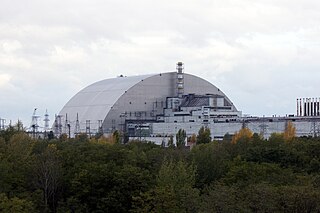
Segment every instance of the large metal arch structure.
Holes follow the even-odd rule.
[[[92,133],[100,131],[104,133],[110,133],[115,130],[123,128],[124,120],[155,120],[156,116],[163,113],[167,97],[172,97],[176,96],[176,86],[177,72],[168,72],[159,74],[126,77],[122,77],[107,79],[91,84],[80,91],[69,100],[59,113],[62,116],[66,116],[69,123],[71,134],[75,133],[77,120],[79,124],[81,132],[88,130]],[[237,109],[226,95],[218,88],[209,82],[199,77],[189,74],[184,74],[184,94],[192,94],[203,95],[210,94],[223,96],[230,106],[232,106],[232,111],[237,111]]]

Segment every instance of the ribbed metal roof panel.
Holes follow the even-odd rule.
[[[107,79],[94,83],[88,86],[79,92],[74,96],[70,100],[63,108],[60,112],[59,115],[65,116],[67,113],[68,120],[72,121],[76,121],[77,113],[80,121],[91,120],[90,127],[93,130],[98,128],[98,121],[106,117],[111,108],[122,95],[133,86],[145,79],[154,75],[139,75],[141,76],[122,77]],[[81,124],[82,128],[85,124]]]

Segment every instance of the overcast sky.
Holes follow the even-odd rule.
[[[33,110],[36,106],[40,115],[44,114],[47,108],[52,121],[55,113],[59,112],[67,101],[81,89],[96,81],[121,75],[134,75],[174,71],[176,62],[181,61],[185,63],[185,72],[199,76],[206,79],[221,89],[243,113],[254,115],[283,115],[296,113],[296,97],[320,97],[320,1],[316,0],[165,0],[158,1],[146,0],[45,0],[0,0],[0,117],[15,122],[19,117],[26,125],[30,125]]]

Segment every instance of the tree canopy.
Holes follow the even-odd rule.
[[[177,147],[172,144],[168,147],[156,145],[152,143],[133,141],[123,144],[116,135],[108,137],[98,136],[91,138],[85,135],[79,135],[75,138],[41,139],[33,139],[17,127],[0,131],[0,212],[156,212],[320,212],[320,138],[305,137],[296,138],[292,127],[288,123],[286,133],[272,135],[268,140],[244,129],[239,131],[233,138],[226,136],[222,141],[211,141],[209,130],[203,127],[197,136],[191,136],[197,144],[191,150],[179,148],[186,139],[185,130],[176,135]]]

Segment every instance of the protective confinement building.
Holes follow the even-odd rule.
[[[64,133],[68,134],[72,137],[80,133],[86,133],[90,135],[112,133],[116,130],[120,131],[131,137],[137,137],[158,142],[174,134],[180,129],[184,129],[188,135],[197,134],[198,130],[203,126],[210,128],[212,138],[221,140],[226,133],[233,134],[245,126],[268,138],[272,132],[282,132],[289,121],[293,122],[297,129],[297,136],[315,134],[319,132],[318,124],[319,120],[319,103],[312,108],[314,112],[318,106],[318,113],[300,115],[301,113],[284,117],[243,117],[228,97],[218,88],[209,82],[199,77],[184,73],[183,63],[179,62],[175,72],[171,72],[149,75],[134,76],[130,77],[121,76],[116,78],[103,80],[92,84],[83,89],[71,98],[56,117],[53,128],[56,135]],[[299,101],[299,113],[302,104]]]
[[[151,123],[162,123],[167,121],[169,117],[183,117],[187,120],[193,122],[198,122],[201,116],[202,112],[206,112],[208,117],[213,115],[227,117],[239,117],[241,114],[225,94],[209,82],[203,79],[193,75],[183,73],[183,64],[178,62],[177,67],[178,72],[172,72],[150,75],[146,75],[127,77],[120,76],[116,78],[103,80],[90,85],[79,92],[65,105],[57,117],[55,124],[55,130],[56,134],[70,131],[71,135],[83,132],[94,134],[98,132],[111,133],[116,130],[120,130],[127,133],[131,136],[148,132],[152,135]]]

